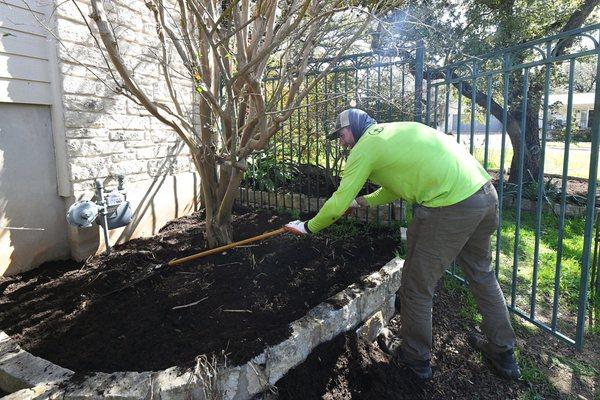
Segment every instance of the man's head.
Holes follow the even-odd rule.
[[[378,123],[366,113],[362,110],[355,108],[351,108],[341,112],[337,117],[334,128],[326,137],[331,140],[335,139],[339,139],[342,146],[352,148],[369,126]]]

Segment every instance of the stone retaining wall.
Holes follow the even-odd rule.
[[[393,259],[378,271],[365,278],[360,284],[353,284],[331,298],[333,304],[345,304],[340,308],[336,308],[327,301],[312,309],[302,318],[290,324],[291,334],[289,338],[277,345],[270,347],[244,365],[231,367],[218,366],[218,373],[209,379],[203,368],[206,364],[197,363],[196,368],[188,369],[174,367],[158,372],[133,372],[97,373],[85,378],[79,378],[70,371],[22,350],[6,333],[0,332],[0,389],[11,393],[7,399],[63,399],[68,400],[101,399],[174,399],[210,399],[247,400],[275,384],[287,371],[303,362],[316,346],[333,338],[339,334],[355,328],[364,321],[375,315],[390,319],[394,312],[395,294],[400,286],[403,260]]]

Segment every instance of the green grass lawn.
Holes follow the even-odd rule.
[[[563,234],[562,255],[560,262],[558,327],[561,331],[570,335],[574,333],[579,297],[581,262],[583,251],[583,236],[585,221],[584,217],[566,218]],[[551,213],[544,213],[542,217],[539,244],[537,271],[536,318],[545,323],[549,324],[551,320],[559,243],[558,236],[558,217]],[[536,232],[535,214],[523,212],[521,216],[520,237],[517,249],[517,277],[515,287],[515,305],[525,312],[529,313],[533,281]],[[511,300],[515,246],[516,220],[516,213],[514,209],[505,209],[503,213],[499,258],[499,282],[509,305]],[[493,266],[496,266],[497,235],[493,235],[492,242]],[[461,276],[460,269],[456,268],[456,273]]]
[[[566,218],[563,232],[560,280],[560,299],[562,304],[567,305],[572,309],[576,308],[578,303],[581,263],[583,251],[583,237],[585,222],[584,217]],[[557,264],[557,252],[559,248],[558,228],[559,218],[551,213],[544,213],[542,217],[539,244],[538,277],[538,301],[550,298],[554,295],[554,286]],[[517,294],[530,293],[533,278],[536,230],[535,214],[523,212],[521,216],[520,237],[518,250]],[[516,225],[516,211],[510,209],[503,212],[502,233],[500,244],[500,282],[506,286],[511,285],[514,260]],[[493,247],[495,252],[496,242],[494,237]]]
[[[590,151],[591,143],[571,143],[569,149],[569,161],[568,176],[583,178],[588,178],[589,173],[591,153]],[[549,142],[546,148],[544,173],[548,174],[553,174],[562,175],[563,171],[564,155],[564,143],[556,142]],[[488,152],[488,169],[499,169],[501,158],[501,148],[490,148]],[[505,153],[504,164],[505,169],[509,169],[513,154],[512,148],[507,148]],[[483,165],[484,157],[484,149],[479,147],[474,150],[474,155]]]

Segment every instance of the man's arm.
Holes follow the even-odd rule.
[[[308,229],[311,233],[316,233],[332,224],[343,215],[360,190],[363,186],[371,172],[371,163],[370,158],[361,152],[351,152],[346,165],[341,182],[338,188],[326,202],[315,217],[308,221],[307,225]]]
[[[381,186],[378,190],[367,195],[363,196],[364,199],[369,206],[374,207],[380,205],[387,204],[399,198],[396,194]]]

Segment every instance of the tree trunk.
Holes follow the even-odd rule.
[[[523,169],[523,183],[538,181],[539,173],[540,158],[539,121],[539,102],[535,102],[528,103],[525,122],[525,143]],[[522,112],[516,112],[511,115],[507,129],[508,134],[512,144],[513,154],[510,166],[509,177],[509,182],[515,184],[518,182],[519,160],[521,149],[521,124]],[[531,93],[532,97],[538,95]]]
[[[203,193],[205,199],[206,209],[206,239],[209,247],[212,248],[224,245],[232,242],[233,238],[232,231],[232,211],[237,192],[241,181],[243,177],[243,171],[229,167],[222,167],[220,176],[217,181],[213,181],[213,186],[219,186],[210,188]]]
[[[231,218],[229,221],[217,222],[216,218],[208,219],[207,217],[206,222],[206,238],[208,245],[208,247],[213,248],[227,244],[233,241],[232,229]]]

